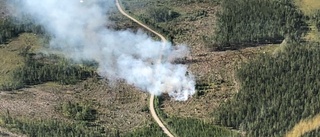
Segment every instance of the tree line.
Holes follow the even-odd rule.
[[[38,54],[30,53],[27,51],[22,51],[27,53],[22,53],[22,56],[24,56],[24,61],[23,65],[13,71],[10,75],[14,79],[12,83],[7,83],[0,85],[0,89],[5,90],[12,90],[21,88],[27,85],[32,85],[41,84],[47,82],[56,82],[63,85],[74,84],[89,77],[92,77],[98,75],[94,71],[90,66],[76,64],[69,60],[60,57],[56,55],[51,55],[47,56],[39,53]]]
[[[17,37],[20,33],[27,32],[38,34],[42,34],[42,36],[45,32],[43,27],[34,23],[33,19],[32,21],[28,16],[24,16],[20,18],[12,17],[8,17],[1,20],[0,21],[0,44],[6,43],[8,40],[14,37]]]

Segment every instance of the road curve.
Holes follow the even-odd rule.
[[[116,0],[116,4],[118,9],[121,13],[122,14],[138,24],[143,27],[149,31],[150,31],[160,37],[163,42],[167,41],[166,38],[159,33],[155,31],[149,27],[137,20],[126,13],[122,8],[119,2],[119,0]]]
[[[170,137],[175,137],[170,132],[165,126],[158,116],[154,108],[154,95],[151,95],[150,98],[149,108],[152,116],[153,118],[156,122],[162,129],[166,135]],[[164,44],[167,41],[166,38],[159,33],[153,30],[147,26],[137,20],[126,13],[122,8],[119,2],[119,0],[114,0],[116,1],[116,5],[121,14],[122,14],[130,19],[143,27],[149,31],[150,31],[160,37]],[[161,56],[160,59],[158,60],[161,60]]]

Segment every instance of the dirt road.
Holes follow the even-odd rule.
[[[155,113],[154,104],[154,95],[151,95],[150,99],[149,108],[152,116],[159,126],[161,127],[165,134],[166,134],[170,137],[174,137],[170,132],[164,125],[157,115],[156,111]],[[116,5],[121,14],[122,14],[130,19],[143,27],[148,30],[160,37],[164,44],[167,41],[164,36],[163,36],[157,32],[153,30],[147,26],[135,19],[126,13],[122,8],[119,2],[119,0],[116,0]],[[161,57],[159,59],[161,62]]]
[[[285,137],[299,137],[303,135],[304,135],[304,134],[317,129],[320,127],[320,114],[310,119],[306,119],[301,121],[298,123],[288,132],[287,133]]]

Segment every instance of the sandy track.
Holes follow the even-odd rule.
[[[119,0],[116,0],[116,4],[118,9],[121,13],[122,14],[138,24],[143,27],[149,31],[150,31],[160,37],[163,42],[167,41],[166,38],[159,33],[150,28],[137,20],[129,15],[124,11],[120,5]]]
[[[310,119],[306,119],[301,121],[298,123],[288,132],[287,133],[285,137],[299,137],[303,135],[308,132],[315,130],[320,127],[320,114]]]
[[[150,100],[149,107],[151,114],[153,118],[156,122],[162,129],[167,136],[172,137],[174,137],[170,132],[165,126],[162,121],[161,121],[157,115],[157,114],[154,108],[154,95],[151,95]],[[160,37],[164,44],[167,41],[164,36],[163,36],[159,33],[153,30],[147,26],[137,20],[129,15],[124,11],[120,5],[119,0],[116,0],[116,5],[121,14],[122,14],[130,19],[143,27],[148,30]],[[161,60],[161,56],[159,60],[160,62]]]

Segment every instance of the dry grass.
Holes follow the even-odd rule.
[[[299,137],[303,135],[308,132],[315,130],[320,127],[320,115],[318,115],[312,118],[308,119],[306,119],[302,120],[294,126],[291,130],[287,132],[286,137]]]
[[[295,0],[296,3],[300,8],[306,15],[312,15],[315,11],[320,10],[320,1],[318,0]]]

